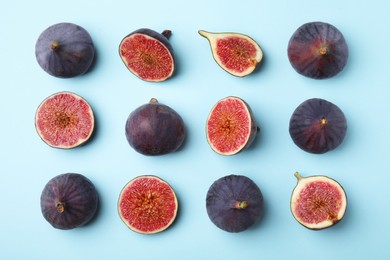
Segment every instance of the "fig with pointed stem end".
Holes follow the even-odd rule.
[[[245,101],[237,97],[229,96],[218,101],[211,110],[207,119],[206,126],[206,136],[211,148],[217,153],[223,155],[233,155],[248,148],[253,142],[259,129],[250,107]]]
[[[175,62],[173,48],[168,40],[171,35],[171,30],[165,30],[161,33],[145,28],[134,31],[123,38],[119,46],[119,54],[126,67],[136,76],[143,80],[153,82],[159,82],[164,81],[173,75],[175,68]]]
[[[238,77],[243,77],[252,73],[263,58],[263,52],[262,50],[255,40],[248,36],[240,33],[215,33],[199,30],[199,34],[207,39],[208,39],[212,53],[214,59],[220,67],[229,73]]]
[[[78,25],[70,23],[59,23],[51,26],[44,30],[40,35],[35,46],[35,53],[37,61],[43,70],[53,76],[61,78],[69,78],[81,75],[87,72],[92,65],[95,55],[95,48],[91,37],[87,31]]]
[[[256,223],[261,217],[263,213],[263,196],[258,186],[248,177],[241,175],[228,175],[217,180],[210,186],[206,198],[206,207],[209,218],[216,226],[225,231],[230,232],[241,232],[247,229]]]
[[[310,22],[299,27],[292,36],[288,44],[288,58],[293,68],[300,74],[313,79],[324,79],[333,77],[342,71],[347,64],[348,56],[348,47],[343,35],[336,27],[330,24],[322,22]]]
[[[123,222],[133,231],[143,234],[153,234],[164,231],[166,229],[173,223],[176,217],[178,209],[178,201],[175,193],[171,186],[167,182],[156,176],[148,175],[139,176],[128,182],[122,190],[119,197],[118,206],[119,215]]]
[[[318,230],[330,227],[338,223],[343,218],[346,211],[347,203],[347,199],[345,191],[339,183],[333,179],[326,176],[320,175],[306,177],[302,177],[297,171],[294,175],[297,179],[297,184],[292,193],[290,203],[291,211],[295,219],[301,224],[309,229]]]
[[[291,137],[294,143],[303,150],[310,153],[318,154],[322,154],[337,148],[343,142],[347,129],[347,123],[345,115],[339,107],[332,103],[326,100],[317,98],[312,98],[301,103],[295,110],[290,118],[289,131]]]

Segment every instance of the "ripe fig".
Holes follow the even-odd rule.
[[[98,194],[92,182],[83,175],[75,173],[65,173],[52,178],[45,186],[42,192],[40,201],[42,213],[44,217],[54,228],[66,230],[82,226],[91,221],[97,212],[99,199]]]
[[[212,53],[214,59],[221,68],[233,75],[239,77],[243,77],[252,73],[263,58],[263,52],[257,42],[247,35],[239,33],[215,33],[199,30],[199,34],[207,39],[209,42]]]
[[[68,149],[77,147],[83,144],[89,140],[94,130],[94,117],[92,109],[85,99],[74,93],[65,91],[63,92],[56,93],[48,97],[38,106],[35,117],[35,126],[38,134],[45,143],[52,147]]]
[[[134,31],[123,38],[119,46],[119,54],[126,67],[134,74],[144,81],[160,82],[169,78],[173,75],[175,68],[175,62],[173,48],[168,40],[171,34],[171,30],[166,30],[161,33],[145,28]]]
[[[156,98],[152,98],[149,103],[143,105],[131,112],[127,120],[125,128],[126,137],[131,147],[143,155],[162,155],[174,152],[181,146],[185,138],[185,128],[183,120],[179,114],[169,106],[159,103]]]
[[[90,34],[83,28],[78,25],[71,23],[59,23],[51,26],[44,30],[40,35],[35,46],[35,53],[38,64],[48,73],[53,76],[63,78],[68,78],[81,75],[87,72],[93,62],[95,54],[95,48]]]
[[[336,75],[343,70],[347,62],[349,53],[347,44],[341,32],[334,26],[330,24],[322,22],[312,22],[301,25],[293,34],[288,44],[288,58],[293,68],[300,74],[313,79],[324,79],[332,77]]]
[[[209,218],[216,226],[225,231],[230,232],[241,232],[247,229],[258,221],[261,217],[263,213],[263,196],[258,186],[248,177],[240,175],[229,175],[216,180],[209,188],[206,199],[206,207]]]
[[[291,116],[289,127],[289,132],[291,137],[295,144],[303,150],[310,153],[319,154],[325,153],[338,147],[343,141],[346,134],[347,126],[347,122],[344,114],[340,108],[334,104],[323,99],[313,98],[305,101],[298,106]]]
[[[316,176],[302,177],[297,171],[294,176],[297,178],[298,182],[292,193],[291,200],[291,210],[294,217],[298,222],[307,228],[314,230],[318,230],[333,226],[343,218],[346,211],[347,203],[346,193],[340,184],[336,181],[326,176]]]
[[[234,155],[247,148],[253,143],[259,129],[249,106],[245,101],[237,97],[229,96],[218,101],[216,105],[212,109],[208,116],[206,124],[206,134],[207,140],[213,150],[219,154],[224,155]]]
[[[133,231],[144,234],[154,234],[166,230],[174,221],[176,217],[178,209],[178,201],[175,193],[171,186],[167,182],[156,176],[148,175],[143,176],[138,176],[127,183],[120,193],[118,204],[118,209],[120,217],[125,224]]]

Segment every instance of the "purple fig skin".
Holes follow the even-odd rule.
[[[257,222],[263,216],[263,197],[259,188],[252,180],[245,176],[239,175],[229,175],[216,180],[209,189],[206,198],[206,207],[209,218],[216,226],[225,231],[235,233],[244,231]]]
[[[78,25],[71,23],[59,23],[51,26],[42,32],[37,41],[35,47],[35,54],[38,63],[44,71],[53,76],[61,78],[69,78],[81,75],[87,72],[92,65],[95,55],[95,48],[91,36],[85,29]]]
[[[67,230],[82,226],[91,221],[97,212],[99,201],[98,194],[92,182],[83,175],[74,173],[65,173],[52,178],[45,186],[42,192],[40,201],[41,205],[41,210],[44,217],[53,227],[58,229]]]
[[[307,77],[315,79],[324,79],[332,77],[341,72],[344,68],[346,66],[349,54],[348,50],[348,46],[342,33],[334,26],[330,24],[322,22],[310,22],[299,27],[292,36],[288,44],[288,57],[291,64],[298,73]]]
[[[347,123],[345,115],[339,107],[332,103],[323,99],[313,98],[305,101],[299,105],[293,113],[290,120],[289,131],[291,137],[296,145],[306,152],[317,154],[322,154],[332,150],[339,146],[343,142],[347,129]]]
[[[143,155],[162,155],[174,152],[181,146],[185,138],[185,128],[183,120],[177,112],[168,106],[161,104],[155,99],[153,97],[150,102],[135,109],[128,117],[125,128],[126,137],[131,147]]]

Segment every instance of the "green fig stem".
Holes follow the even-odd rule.
[[[52,42],[51,47],[52,50],[54,51],[58,49],[60,45],[58,42]]]
[[[155,98],[151,98],[150,101],[150,103],[158,103],[158,100]]]
[[[247,201],[243,201],[239,202],[241,201],[236,201],[235,206],[234,204],[234,208],[239,209],[244,209],[248,207],[248,203]]]
[[[172,35],[172,31],[170,30],[164,30],[161,34],[169,40],[170,36]]]
[[[295,172],[294,175],[297,179],[299,182],[303,177],[297,172]]]

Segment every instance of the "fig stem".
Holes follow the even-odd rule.
[[[297,172],[295,172],[294,175],[297,179],[299,182],[303,177]]]
[[[58,202],[56,206],[57,210],[59,213],[63,213],[65,209],[65,204],[61,202]]]
[[[238,209],[244,209],[248,207],[248,202],[246,201],[236,201],[235,205],[234,207]]]
[[[51,47],[52,50],[54,51],[58,49],[60,45],[58,42],[52,42]]]
[[[172,31],[170,30],[164,30],[161,34],[168,39],[169,39],[172,34]]]
[[[158,100],[155,98],[151,98],[150,101],[150,103],[158,103]]]

